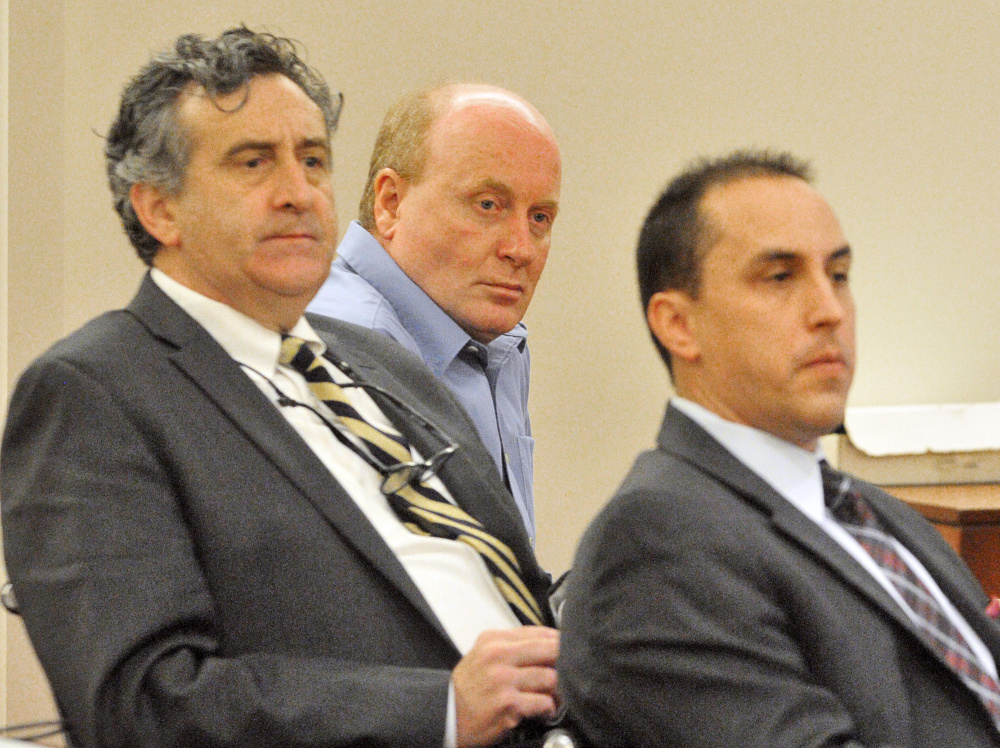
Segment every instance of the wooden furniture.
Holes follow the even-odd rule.
[[[1000,597],[1000,484],[951,484],[947,485],[883,486],[885,490],[904,501],[918,511],[935,526],[966,563],[991,597]]]

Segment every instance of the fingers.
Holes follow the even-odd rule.
[[[557,677],[554,667],[523,667],[518,669],[515,675],[515,687],[522,692],[540,693],[554,696],[557,685]]]
[[[467,655],[484,662],[506,662],[515,666],[543,665],[554,666],[558,654],[559,632],[554,629],[538,626],[526,626],[508,630],[486,631],[478,637],[472,649]]]
[[[557,708],[556,690],[558,683],[554,666],[558,652],[559,636],[557,631],[543,627],[523,627],[513,630],[484,632],[453,671],[452,678],[455,695],[458,747],[493,744],[524,719],[532,717],[548,718],[555,715]]]

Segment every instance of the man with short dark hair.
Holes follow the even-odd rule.
[[[854,368],[854,306],[849,286],[851,250],[830,207],[809,183],[807,167],[787,154],[740,152],[724,158],[700,162],[670,183],[645,220],[638,247],[640,289],[650,330],[670,367],[676,392],[667,409],[656,449],[641,455],[614,497],[586,531],[567,586],[559,667],[561,690],[580,729],[593,745],[794,748],[1000,746],[1000,689],[996,683],[1000,636],[987,596],[940,534],[916,513],[879,489],[832,469],[824,460],[817,440],[840,425]]]
[[[510,489],[532,541],[535,533],[532,479],[533,444],[528,413],[529,359],[526,328],[521,322],[546,261],[559,195],[561,168],[558,147],[550,126],[531,104],[509,91],[479,84],[449,84],[407,95],[388,112],[377,138],[357,222],[352,222],[341,244],[329,278],[308,308],[312,312],[359,324],[388,335],[422,358],[431,370],[447,383],[472,419],[499,472]]]
[[[22,615],[76,746],[479,746],[500,742],[526,719],[555,713],[557,637],[546,602],[548,577],[537,565],[516,509],[465,413],[419,360],[379,335],[343,322],[303,317],[304,308],[328,275],[337,233],[330,173],[330,138],[340,106],[320,77],[299,59],[290,41],[237,28],[209,41],[189,34],[148,64],[127,86],[105,149],[112,190],[127,233],[150,270],[128,308],[104,314],[53,347],[24,372],[11,402],[0,462],[5,556]]]

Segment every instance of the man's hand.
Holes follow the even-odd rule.
[[[517,629],[485,632],[479,636],[471,650],[459,662],[452,674],[455,699],[458,748],[471,748],[495,743],[524,719],[532,717],[552,718],[557,712],[555,661],[558,653],[559,633],[552,628],[528,626]]]

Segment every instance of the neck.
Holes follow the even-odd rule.
[[[201,276],[191,274],[185,265],[171,262],[169,257],[161,258],[159,253],[154,261],[154,266],[179,284],[205,297],[226,305],[254,320],[267,329],[284,334],[289,332],[301,318],[312,295],[285,296],[273,293],[268,293],[256,288],[241,288],[222,290]]]
[[[820,434],[813,429],[795,428],[793,424],[785,422],[763,422],[758,419],[745,417],[738,408],[732,407],[713,393],[691,388],[684,387],[677,383],[674,389],[677,395],[697,405],[724,420],[764,432],[804,450],[812,452],[816,451]]]

